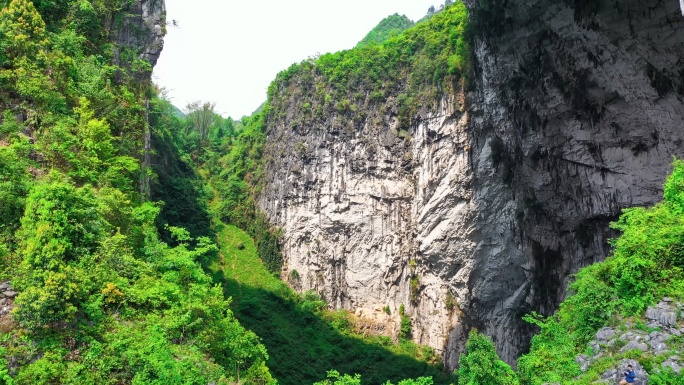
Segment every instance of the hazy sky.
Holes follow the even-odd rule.
[[[280,71],[311,56],[351,48],[385,17],[395,13],[404,14],[414,21],[424,16],[430,6],[442,4],[444,0],[262,0],[258,1],[232,0],[166,0],[168,21],[177,20],[178,27],[169,26],[164,48],[154,72],[154,81],[169,91],[170,98],[177,107],[184,108],[190,101],[205,100],[217,102],[217,112],[236,118],[251,114],[266,98],[267,87]]]

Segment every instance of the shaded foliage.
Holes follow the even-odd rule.
[[[282,267],[282,256],[279,245],[279,234],[277,229],[273,229],[265,215],[255,206],[255,200],[260,190],[263,171],[263,149],[265,141],[265,118],[268,114],[269,108],[267,103],[262,110],[250,117],[243,117],[233,135],[228,136],[223,148],[226,154],[208,162],[206,167],[210,176],[210,184],[214,190],[217,199],[214,205],[214,210],[218,218],[224,222],[234,224],[249,233],[256,243],[259,256],[273,274],[279,274]]]
[[[298,295],[282,281],[272,276],[258,256],[256,246],[247,234],[232,225],[227,225],[219,235],[222,259],[211,267],[217,282],[225,281],[226,293],[232,297],[235,315],[243,325],[261,336],[269,354],[268,366],[281,385],[310,384],[325,378],[327,371],[333,368],[343,373],[357,373],[362,376],[362,384],[384,384],[388,381],[397,382],[408,377],[431,376],[436,384],[451,384],[454,378],[443,369],[436,353],[430,348],[418,346],[406,340],[396,343],[389,337],[356,334],[354,316],[343,310],[332,311],[317,293],[310,291]]]

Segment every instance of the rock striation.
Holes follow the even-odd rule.
[[[472,256],[484,264],[481,275],[469,277],[481,291],[473,297],[470,314],[486,325],[485,330],[495,337],[500,352],[511,362],[524,342],[519,313],[530,309],[549,315],[564,297],[569,276],[580,268],[605,257],[608,251],[606,240],[614,235],[607,226],[625,207],[649,205],[660,200],[662,182],[669,172],[672,156],[683,156],[681,144],[684,136],[684,20],[675,1],[653,1],[613,2],[603,1],[519,1],[470,4],[476,35],[476,89],[470,103],[475,140],[476,190],[490,191],[493,184],[504,194],[483,198],[509,202],[506,208],[485,211],[480,214],[501,223],[511,223],[510,230],[499,236],[486,230],[480,244],[499,244],[501,252]],[[485,282],[501,276],[502,272],[490,269],[487,258],[504,259],[526,274],[517,274],[507,287],[498,288]],[[498,164],[486,153],[499,149]],[[498,170],[500,180],[486,171],[493,166]]]
[[[684,156],[684,19],[677,0],[577,1],[513,0],[509,1],[467,1],[475,39],[472,84],[443,96],[434,106],[425,106],[406,133],[399,128],[395,92],[381,103],[359,103],[352,113],[331,110],[318,120],[307,119],[304,104],[311,80],[302,76],[283,89],[267,125],[266,164],[260,204],[274,225],[283,229],[284,278],[296,270],[300,290],[316,289],[334,307],[352,309],[390,307],[393,315],[403,303],[413,322],[413,338],[442,352],[447,367],[454,368],[470,327],[476,327],[493,338],[500,356],[512,364],[525,348],[533,331],[520,317],[531,310],[550,315],[565,296],[569,276],[580,268],[604,258],[608,252],[607,240],[615,235],[607,225],[627,207],[655,204],[660,198],[673,156]]]
[[[115,64],[121,64],[119,57],[125,50],[133,50],[139,59],[147,61],[154,67],[162,51],[164,43],[163,39],[166,33],[166,9],[164,0],[134,0],[125,5],[118,16],[109,21],[112,39],[116,43],[115,50]],[[143,74],[143,77],[149,77],[150,74]]]

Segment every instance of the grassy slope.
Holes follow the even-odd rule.
[[[318,315],[302,306],[302,299],[281,281],[273,276],[258,258],[255,245],[246,233],[231,224],[219,227],[218,238],[220,249],[219,258],[208,266],[216,281],[223,281],[227,295],[233,298],[232,306],[236,316],[243,325],[255,332],[261,337],[269,352],[268,366],[281,385],[307,384],[325,378],[327,370],[336,369],[343,373],[360,373],[365,384],[383,384],[388,380],[397,381],[404,378],[424,376],[433,376],[436,384],[448,384],[453,380],[436,365],[414,358],[429,356],[429,349],[406,342],[394,346],[388,338],[376,337],[370,340],[352,334],[343,327],[348,316],[344,313],[327,311]]]

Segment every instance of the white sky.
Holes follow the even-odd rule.
[[[168,95],[176,106],[182,109],[190,102],[199,100],[216,102],[218,113],[236,118],[251,114],[266,98],[266,90],[276,74],[290,66],[318,53],[334,52],[351,48],[385,17],[395,13],[404,14],[414,21],[425,15],[430,6],[442,4],[443,0],[274,0],[247,1],[243,0],[166,0],[168,21],[177,20],[178,27],[169,26],[164,48],[154,72],[154,82],[168,90]]]

